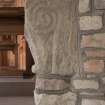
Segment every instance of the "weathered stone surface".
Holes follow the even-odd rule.
[[[94,0],[96,10],[97,9],[105,9],[105,0]]]
[[[104,85],[105,83],[105,77],[102,77],[102,81]]]
[[[100,96],[100,97],[104,96],[104,93],[96,92],[80,92],[80,95],[91,96],[89,97],[93,96],[97,96],[95,97]]]
[[[80,17],[80,29],[83,30],[96,30],[101,29],[103,25],[102,24],[102,17],[100,16],[84,16]]]
[[[97,81],[93,80],[73,80],[72,83],[75,89],[98,89],[99,87],[99,85]]]
[[[105,105],[105,100],[101,100],[93,99],[83,99],[82,101],[82,105]]]
[[[82,13],[88,12],[90,10],[89,3],[90,0],[79,0],[79,12]]]
[[[90,78],[96,78],[98,76],[96,74],[90,73],[89,74],[88,73],[86,77],[89,79]]]
[[[97,34],[85,36],[82,36],[81,47],[81,48],[86,47],[92,47],[105,48],[105,33],[101,33]]]
[[[36,89],[45,90],[63,90],[68,88],[69,87],[68,83],[67,83],[63,80],[61,80],[57,79],[59,80],[55,79],[46,79],[42,78],[38,78],[37,77],[36,82],[35,86],[36,84]]]
[[[35,97],[35,105],[75,105],[76,103],[77,96],[74,94],[70,92],[62,95],[52,95],[42,94],[38,94],[34,93]]]
[[[78,0],[74,1],[75,0],[63,0],[61,3],[61,0],[26,0],[25,13],[26,13],[25,17],[25,29],[26,37],[28,41],[35,62],[35,66],[33,66],[33,72],[38,73],[42,73],[40,74],[46,73],[48,74],[49,73],[65,75],[70,75],[72,74],[74,70],[79,71],[81,65],[80,64],[79,49],[77,43],[78,38],[77,29],[77,25],[78,27],[76,20],[77,20],[78,8]]]
[[[87,57],[105,57],[105,50],[85,50],[84,52]]]
[[[102,73],[104,70],[104,61],[102,60],[89,60],[85,62],[84,63],[84,71],[88,73]]]

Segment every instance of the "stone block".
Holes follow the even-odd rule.
[[[63,90],[68,88],[69,87],[68,83],[67,83],[63,80],[57,79],[59,80],[55,79],[47,79],[41,78],[37,78],[36,81],[36,89],[45,90]]]
[[[95,90],[99,88],[99,85],[97,81],[93,80],[73,80],[72,83],[75,89],[95,89]]]
[[[61,95],[54,95],[42,94],[38,94],[35,92],[34,91],[35,101],[35,105],[76,105],[77,97],[74,93],[69,92]]]
[[[82,101],[82,105],[105,105],[105,100],[92,99],[83,99]]]
[[[105,33],[98,33],[100,34],[89,35],[85,36],[84,34],[82,37],[81,44],[81,48],[90,47],[96,47],[101,48],[105,48]]]
[[[97,96],[95,97],[100,96],[100,97],[104,96],[104,93],[98,92],[80,92],[80,95],[84,96],[83,95],[92,97]]]
[[[88,74],[87,74],[86,78],[90,79],[88,78],[92,79],[90,78],[96,78],[98,76],[96,74],[90,73]]]
[[[89,3],[90,0],[79,0],[79,12],[82,13],[88,12],[90,10]]]
[[[79,56],[80,56],[79,49],[77,49],[78,45],[77,46],[78,30],[78,16],[77,18],[78,12],[78,0],[53,0],[25,0],[25,32],[26,38],[30,47],[35,63],[35,64],[32,69],[33,72],[37,74],[49,74],[68,75],[73,75],[74,70],[78,71],[81,70],[81,65],[79,65],[79,64],[81,60]]]
[[[85,50],[84,52],[87,57],[105,57],[105,50]]]
[[[104,85],[105,83],[105,77],[102,77],[102,81]]]
[[[84,61],[83,67],[84,65],[84,71],[88,73],[102,73],[104,70],[104,61],[102,60],[89,60],[85,62]]]
[[[94,4],[96,9],[105,9],[105,0],[94,0]]]
[[[80,30],[97,30],[101,29],[103,25],[102,24],[102,17],[100,16],[84,16],[80,17],[80,23],[79,21],[80,25]]]

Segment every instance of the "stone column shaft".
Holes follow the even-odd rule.
[[[79,36],[78,35],[78,0],[26,0],[25,11],[25,32],[26,38],[28,42],[35,62],[35,64],[32,68],[33,72],[36,73],[36,80],[35,97],[35,101],[36,105],[65,105],[75,105],[76,99],[76,95],[70,92],[67,91],[69,91],[69,87],[70,79],[74,74],[75,73],[79,73],[81,69],[81,64],[79,47],[78,40]],[[54,98],[54,100],[51,99]],[[57,100],[60,99],[60,101]],[[46,95],[49,94],[51,95]]]

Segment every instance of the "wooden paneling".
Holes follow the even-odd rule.
[[[12,8],[8,7],[4,7],[0,8],[0,17],[19,17],[24,15],[24,8],[22,7],[10,7]]]
[[[24,1],[26,0],[0,0],[0,7],[23,7],[24,5]]]
[[[15,8],[0,8],[0,32],[8,32],[6,33],[10,32],[14,33],[12,32],[16,33],[21,34],[19,33],[23,34],[24,32],[24,8],[17,8],[13,7]]]
[[[18,35],[24,35],[24,8],[20,7],[1,7],[0,10],[0,35],[9,35],[7,34],[13,35],[11,34]],[[0,76],[4,75],[8,77],[9,76],[15,76],[20,75],[18,76],[24,75],[26,77],[32,76],[31,67],[34,62],[33,61],[32,56],[29,50],[28,46],[26,46],[26,59],[27,67],[26,67],[27,69],[24,74],[22,69],[21,73],[20,71],[19,73],[20,70],[13,69],[15,70],[13,71],[12,69],[6,70],[0,70]],[[16,44],[17,45],[13,44],[8,44],[8,46],[4,45],[0,45],[0,50],[5,50],[5,47],[9,47],[8,48],[7,50],[12,49],[18,45]]]

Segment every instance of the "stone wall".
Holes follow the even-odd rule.
[[[32,52],[34,59],[39,67],[33,66],[33,70],[36,74],[36,79],[34,95],[35,95],[35,104],[38,105],[105,105],[105,10],[105,0],[69,0],[63,0],[65,1],[57,0],[53,0],[52,2],[49,0],[40,0],[40,2],[38,5],[37,1],[39,0],[32,1],[34,0],[26,0],[26,28],[25,26],[26,37]],[[50,28],[53,30],[54,29],[54,33],[47,33],[39,27],[36,26],[41,22],[41,26],[47,25],[42,21],[36,20],[40,22],[39,23],[35,22],[34,18],[35,19],[39,19],[36,17],[38,15],[38,11],[40,8],[40,12],[39,15],[42,16],[43,12],[48,13],[46,16],[44,21],[45,21],[47,17],[49,19],[48,23],[50,21],[49,12],[49,11],[45,12],[46,10],[45,8],[46,2],[49,9],[53,8],[59,11],[60,15],[59,13],[60,18],[57,20],[55,18],[54,21],[58,21],[58,27],[55,26]],[[62,46],[62,45],[58,39],[64,40],[62,41],[64,42],[60,41],[66,45],[68,41],[66,38],[70,39],[69,38],[69,36],[65,37],[62,35],[66,36],[67,32],[71,36],[72,40],[69,40],[72,43],[76,43],[77,40],[78,47],[75,48],[75,44],[71,45],[70,43],[70,47],[66,46],[68,50],[63,47]],[[78,31],[78,36],[74,36],[73,38],[72,34],[77,35],[73,30],[75,25],[75,31],[79,30]],[[50,54],[54,54],[54,63],[53,61]],[[50,66],[53,62],[54,66],[56,63],[56,67],[54,68]],[[62,55],[66,51],[67,56],[63,55],[64,57],[62,60]],[[43,11],[41,8],[41,2],[44,1],[43,4]],[[51,15],[52,15],[52,20],[54,16],[55,17],[54,10]],[[53,45],[54,49],[49,49],[52,48],[52,39],[53,41]],[[68,51],[72,55],[71,60]],[[54,38],[53,40],[51,35],[53,35],[55,39]],[[70,34],[71,30],[74,33]],[[65,64],[71,65],[70,66],[70,67],[66,65]],[[46,59],[48,60],[49,59],[51,61],[46,61]],[[69,22],[71,23],[73,24],[69,25]],[[53,53],[49,52],[53,50]],[[39,66],[37,60],[39,60]],[[73,64],[69,62],[73,61]],[[79,26],[79,29],[76,27],[77,26]],[[45,44],[46,40],[48,43]],[[70,16],[71,17],[72,16],[73,17],[69,19]],[[45,47],[47,46],[45,45],[49,46],[51,47]],[[58,57],[57,54],[61,56]],[[75,60],[77,62],[74,62],[74,58]],[[79,13],[76,10],[78,9]],[[74,19],[75,20],[70,20],[70,19]],[[41,31],[40,33],[39,33],[37,32]],[[75,51],[72,53],[70,52]],[[36,6],[39,5],[39,7]],[[41,32],[44,31],[44,33]],[[75,12],[76,14],[73,13]],[[42,37],[40,34],[41,33]],[[77,49],[79,50],[74,50]],[[58,58],[61,57],[60,59]],[[81,61],[82,58],[82,63]],[[73,67],[76,66],[78,67]],[[77,70],[72,70],[75,69]],[[68,16],[69,13],[69,17]]]
[[[74,91],[77,91],[79,94],[79,105],[105,105],[105,10],[105,0],[80,0],[79,5],[79,10],[80,18],[79,22],[80,26],[80,38],[81,48],[80,46],[83,61],[84,73],[85,74],[84,78],[79,80],[77,79],[72,81],[74,87]]]

